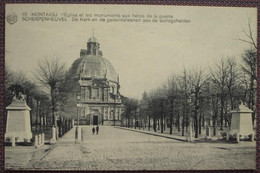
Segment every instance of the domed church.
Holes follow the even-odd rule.
[[[124,107],[122,103],[119,90],[120,88],[119,80],[119,76],[112,65],[107,59],[103,57],[102,52],[100,49],[100,45],[98,41],[93,34],[89,39],[87,43],[87,49],[81,49],[80,54],[77,71],[77,77],[79,77],[78,83],[80,87],[80,99],[79,101],[80,105],[79,114],[80,120],[80,124],[97,125],[121,125],[121,116]]]

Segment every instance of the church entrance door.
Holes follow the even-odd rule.
[[[93,118],[93,125],[98,125],[98,116],[94,115]]]

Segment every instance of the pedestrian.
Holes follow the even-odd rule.
[[[98,135],[99,129],[99,125],[98,127],[97,125],[96,130],[97,135]]]
[[[93,127],[92,130],[93,136],[95,133],[95,127]]]

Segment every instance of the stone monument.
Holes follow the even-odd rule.
[[[239,136],[245,137],[246,136],[251,136],[253,140],[254,136],[252,135],[254,135],[252,121],[252,112],[254,112],[243,104],[240,104],[238,108],[232,111],[231,110],[232,116],[231,125],[231,129],[228,134],[227,137],[227,139],[229,135],[236,135],[237,140],[239,143]]]
[[[7,118],[6,129],[5,138],[10,137],[11,137],[14,139],[16,139],[16,142],[23,142],[26,140],[31,140],[32,136],[30,118],[30,108],[26,103],[24,96],[20,97],[20,99],[17,99],[15,95],[12,102],[7,108],[6,106],[7,114]]]

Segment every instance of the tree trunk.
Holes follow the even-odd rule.
[[[185,122],[185,118],[183,116],[182,121],[182,136],[184,136],[184,132]]]
[[[202,118],[202,127],[205,128],[205,122],[204,113],[201,115],[203,115]]]
[[[51,87],[51,104],[52,110],[51,108],[52,112],[53,126],[56,127],[55,116],[55,106],[54,93],[54,88]]]
[[[45,114],[43,112],[43,128],[44,132],[46,128],[45,119]]]
[[[157,121],[156,123],[156,118],[154,118],[153,129],[154,127],[154,132],[156,132],[156,125]]]
[[[150,113],[149,115],[148,119],[149,117],[148,122],[148,131],[150,131],[151,124],[150,119]]]
[[[38,116],[39,112],[39,109],[38,111],[39,107],[38,106],[39,102],[37,99],[36,104],[36,124],[35,122],[36,126],[35,129],[36,127],[36,132],[38,132],[38,120],[39,114]]]
[[[186,114],[185,117],[186,115],[185,120],[186,133],[190,132],[189,131],[189,125],[190,121],[189,116],[191,116]],[[190,115],[190,111],[189,109],[189,113]]]
[[[64,122],[64,135],[67,131],[67,119],[65,119]]]
[[[172,134],[173,128],[173,116],[171,112],[170,119],[170,134]]]
[[[135,115],[134,126],[135,130],[136,128],[136,121],[137,123],[136,119],[136,115],[137,117],[136,113],[136,109],[135,111]]]
[[[160,130],[160,119],[158,118],[157,124],[158,122],[157,127],[158,125],[158,130]]]
[[[163,118],[164,117],[163,113],[164,115],[163,110],[163,101],[161,101],[161,133],[163,133],[163,121],[164,123]]]
[[[162,116],[160,123],[161,121],[161,133],[163,133],[163,118]]]
[[[177,124],[178,132],[180,132],[180,115],[178,111]]]
[[[221,108],[220,112],[221,110],[220,115],[221,113],[220,122],[220,130],[223,130],[223,122],[224,118],[223,120],[224,112],[224,98],[221,98]]]
[[[173,117],[174,109],[173,100],[171,100],[172,111],[170,113],[170,134],[172,134],[173,128]]]
[[[166,124],[167,126],[166,117],[164,117],[164,125],[163,123],[164,127],[164,132],[166,129]]]
[[[176,121],[178,122],[176,122],[177,124],[177,131],[180,132],[180,118],[178,117]]]
[[[63,136],[62,135],[62,123],[61,116],[58,124],[59,133],[59,137]]]
[[[33,127],[32,118],[32,113],[30,111],[30,119],[31,131],[33,130],[32,127]]]
[[[138,125],[139,127],[139,131],[141,127],[142,129],[142,120],[141,116],[142,118],[141,113],[141,107],[139,108],[140,110],[139,116],[140,122]]]
[[[40,124],[40,131],[42,131],[42,114],[40,110],[39,111]]]
[[[62,136],[66,133],[65,128],[65,119],[63,117],[62,124]]]
[[[216,120],[214,116],[213,123],[213,136],[216,136]]]
[[[201,113],[200,111],[199,120],[199,132],[197,133],[201,134],[201,126],[202,120],[201,122],[202,116],[201,118]]]
[[[195,111],[195,113],[194,117],[195,115],[194,119],[194,123],[195,127],[194,125],[195,133],[195,138],[198,138],[198,122],[197,111]]]

